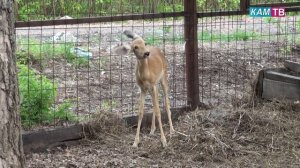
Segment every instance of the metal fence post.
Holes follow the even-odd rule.
[[[250,5],[250,0],[240,0],[240,10],[244,13],[242,14],[247,14],[247,11]]]
[[[196,0],[184,0],[184,10],[185,14],[184,19],[184,37],[186,42],[185,46],[186,58],[186,75],[187,97],[187,101],[188,105],[192,108],[192,110],[196,108],[200,102],[199,97],[199,86],[198,65],[198,51],[197,30],[197,15]]]

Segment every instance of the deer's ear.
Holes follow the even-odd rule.
[[[128,44],[124,44],[126,45],[120,45],[113,48],[113,53],[120,55],[127,55],[131,50],[131,46]]]

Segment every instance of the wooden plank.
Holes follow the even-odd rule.
[[[300,73],[300,63],[298,62],[289,61],[285,61],[284,63],[284,67],[290,70],[295,72]]]
[[[300,76],[296,76],[288,74],[290,73],[290,72],[283,68],[278,68],[276,69],[272,69],[266,70],[264,74],[264,78],[276,81],[279,81],[289,83],[300,85]]]
[[[150,13],[142,14],[122,15],[110,16],[90,17],[86,18],[70,19],[60,19],[50,20],[30,21],[19,21],[15,23],[15,27],[17,28],[24,27],[38,27],[43,26],[64,25],[80,24],[89,23],[94,23],[109,22],[118,21],[135,20],[156,19],[161,18],[176,17],[180,17],[184,16],[184,12],[170,12],[168,13]]]
[[[244,11],[240,10],[234,10],[230,11],[223,11],[207,12],[197,12],[197,18],[211,17],[218,16],[227,16],[240,15],[244,15]]]
[[[294,7],[287,7],[285,8],[285,12],[296,12],[300,11],[300,7],[298,6]]]
[[[80,124],[72,126],[52,129],[45,129],[37,131],[31,132],[27,132],[22,134],[24,153],[27,154],[33,152],[42,152],[51,147],[63,144],[70,141],[78,140],[84,138],[84,135],[88,135],[89,131],[83,129],[89,127]],[[183,107],[181,108],[175,108],[171,109],[172,115],[172,119],[176,121],[180,115],[185,114],[183,113],[191,109],[188,107]],[[128,116],[123,117],[128,126],[133,127],[137,125],[138,117],[135,115]],[[152,113],[145,113],[143,118],[143,122],[142,126],[150,128],[152,119]],[[163,123],[168,123],[167,115],[166,111],[161,113]]]
[[[277,81],[265,78],[263,81],[263,89],[262,98],[269,99],[275,99],[273,98],[280,99],[285,99],[292,100],[297,101],[295,100],[300,100],[300,85],[298,84],[282,82],[283,81]]]
[[[66,127],[47,130],[41,130],[33,132],[23,133],[22,135],[24,152],[27,153],[44,151],[45,149],[53,144],[57,144],[58,143],[67,141],[76,140],[83,138],[83,126],[81,125],[74,125],[72,126]]]

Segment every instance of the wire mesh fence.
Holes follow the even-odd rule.
[[[24,128],[34,125],[59,125],[84,119],[94,113],[104,111],[108,111],[126,115],[131,115],[137,112],[139,89],[135,81],[135,65],[136,59],[133,54],[120,56],[113,53],[113,48],[119,44],[130,43],[130,39],[121,34],[125,30],[130,30],[142,36],[148,45],[157,46],[163,50],[168,61],[168,67],[171,107],[175,108],[188,106],[187,99],[186,69],[190,68],[186,64],[185,49],[183,0],[161,0],[145,1],[131,0],[113,1],[109,0],[69,1],[54,1],[50,0],[36,1],[30,1],[22,0],[16,4],[17,18],[16,29],[17,53],[20,89],[22,98],[21,113]],[[197,0],[198,20],[197,30],[198,48],[199,91],[200,101],[214,105],[223,104],[231,105],[234,101],[240,101],[247,92],[247,88],[252,76],[261,68],[278,66],[286,59],[299,59],[298,52],[298,43],[299,23],[297,14],[293,13],[283,18],[252,18],[240,14],[240,1],[206,1]],[[150,95],[146,99],[146,111],[151,111],[152,103]],[[251,1],[251,4],[267,3],[264,1]],[[163,99],[160,98],[162,107],[164,104]]]
[[[130,30],[142,36],[148,45],[160,46],[168,59],[168,66],[171,106],[175,107],[186,106],[183,36],[183,20],[179,18],[151,19],[141,20],[129,20],[113,22],[55,25],[44,26],[43,22],[31,27],[17,27],[17,53],[20,71],[19,75],[21,86],[21,94],[23,98],[21,111],[24,125],[29,126],[41,123],[55,125],[77,118],[81,119],[100,111],[109,111],[119,113],[123,115],[131,115],[136,112],[138,106],[137,102],[139,91],[135,81],[135,56],[131,54],[122,56],[114,54],[111,50],[117,45],[131,41],[121,33],[125,30]],[[151,3],[159,3],[161,9],[151,8],[151,4],[145,6],[138,1],[115,2],[119,5],[112,5],[113,1],[109,1],[98,4],[97,11],[89,6],[79,12],[74,13],[75,9],[61,9],[65,4],[55,4],[51,1],[47,2],[41,1],[38,8],[35,12],[30,12],[30,7],[36,3],[27,1],[22,5],[28,12],[18,15],[20,19],[26,20],[63,19],[70,19],[79,17],[106,16],[151,12],[162,12],[166,10],[176,10],[176,6],[156,1]],[[83,7],[97,2],[73,1],[71,6],[76,4]],[[146,109],[150,110],[152,102],[149,95],[146,100]],[[126,5],[139,2],[137,7]],[[62,13],[67,16],[58,18]]]
[[[199,64],[200,92],[201,101],[212,105],[219,104],[233,105],[240,104],[244,101],[244,97],[250,94],[251,90],[250,85],[258,71],[264,68],[271,68],[280,67],[285,60],[291,60],[295,61],[299,60],[298,50],[299,40],[297,40],[299,35],[299,18],[296,12],[290,12],[286,17],[280,18],[264,17],[266,18],[252,18],[246,15],[222,16],[199,18],[198,23]],[[265,3],[265,1],[251,1],[252,5]],[[267,4],[261,6],[271,6],[269,0]],[[281,3],[279,2],[272,1],[272,3]]]

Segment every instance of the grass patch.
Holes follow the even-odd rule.
[[[53,114],[53,118],[59,121],[77,121],[78,119],[78,118],[71,110],[71,108],[73,104],[68,101],[65,101],[65,102],[61,104],[54,110]]]
[[[297,33],[298,32],[300,32],[300,18],[298,18],[296,24]]]
[[[43,65],[50,59],[54,59],[61,58],[65,59],[68,62],[81,67],[81,66],[85,67],[89,65],[89,60],[86,58],[79,57],[71,52],[71,49],[75,47],[73,43],[58,43],[44,42],[34,39],[28,39],[24,38],[26,39],[17,39],[17,49],[16,53],[18,62],[22,64],[35,63],[39,63]]]
[[[101,109],[103,109],[105,111],[109,111],[114,108],[118,106],[118,105],[117,101],[113,100],[103,100],[100,105]]]
[[[235,41],[245,41],[254,39],[258,39],[258,35],[255,32],[247,31],[236,30],[235,32],[228,34],[222,33],[220,34],[212,33],[208,31],[202,31],[198,33],[198,40],[205,42],[216,41],[222,41],[226,42]]]
[[[214,33],[205,30],[205,31],[198,32],[198,40],[201,41],[205,42],[209,42],[214,41],[212,42],[221,41],[227,42],[234,41],[245,41],[255,39],[259,39],[258,33],[257,35],[256,32],[251,31],[247,31],[237,30],[231,33],[225,34],[227,33]],[[147,36],[145,39],[146,44],[151,45],[158,45],[163,44],[164,39],[166,43],[176,43],[174,44],[183,43],[184,41],[184,37],[183,35],[179,35],[172,37],[168,37],[166,36],[165,38],[157,36],[152,36]]]
[[[178,35],[176,36],[169,36],[171,37],[166,36],[165,38],[161,37],[153,36],[148,36],[144,38],[146,39],[144,39],[146,44],[149,45],[154,45],[152,46],[163,44],[165,40],[165,43],[172,44],[176,44],[183,43],[184,39],[183,35]]]
[[[264,17],[263,20],[264,22],[269,23],[274,23],[278,21],[274,18],[270,17]]]

